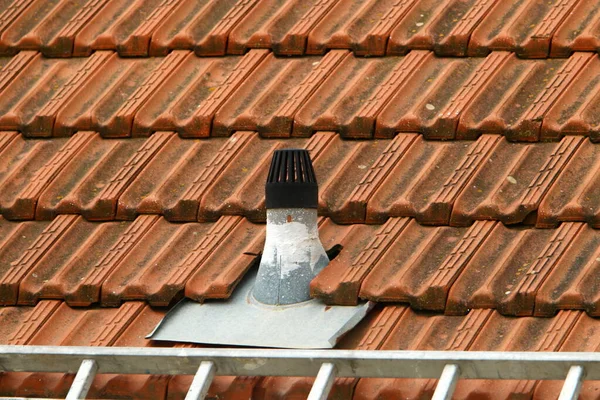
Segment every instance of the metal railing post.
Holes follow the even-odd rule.
[[[433,395],[432,400],[451,400],[454,391],[460,374],[460,370],[457,364],[447,364],[444,368],[439,380],[435,391]]]
[[[203,400],[207,393],[214,377],[216,370],[214,363],[210,361],[203,361],[201,363],[185,398],[185,400]]]
[[[98,367],[97,363],[91,359],[84,359],[82,362],[75,377],[70,389],[66,397],[66,400],[71,400],[84,399],[86,396],[90,388],[96,374]]]
[[[576,400],[578,397],[584,379],[585,371],[582,366],[575,365],[570,368],[562,388],[559,398],[559,400]]]
[[[326,400],[334,382],[336,371],[334,363],[323,363],[320,368],[318,374],[312,387],[309,395],[307,400]]]

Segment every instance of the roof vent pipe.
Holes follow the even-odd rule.
[[[157,340],[209,344],[292,348],[332,348],[343,335],[354,327],[373,307],[374,303],[361,301],[355,306],[328,305],[319,299],[310,299],[309,283],[330,261],[319,239],[317,225],[318,187],[309,155],[306,150],[286,149],[274,152],[266,187],[267,224],[265,245],[258,271],[254,268],[246,274],[228,299],[198,303],[185,298],[171,310],[147,337]]]
[[[311,281],[330,261],[319,238],[317,224],[318,187],[311,160],[308,151],[301,149],[276,150],[273,156],[265,189],[267,214],[266,240],[252,296],[262,304],[277,305],[288,305],[310,300],[309,285]]]

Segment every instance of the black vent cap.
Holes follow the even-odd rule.
[[[265,190],[266,194],[266,209],[283,208],[318,208],[318,186],[308,150],[300,149],[285,149],[283,150],[276,150],[273,155]]]

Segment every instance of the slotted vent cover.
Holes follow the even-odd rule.
[[[318,204],[318,187],[316,178],[310,157],[309,152],[303,149],[285,149],[275,151],[272,160],[266,186],[266,205],[267,209],[279,208],[317,208]]]

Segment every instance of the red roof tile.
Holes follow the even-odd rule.
[[[319,183],[320,239],[335,258],[311,283],[311,295],[329,304],[354,304],[364,298],[380,304],[337,345],[347,349],[389,349],[533,351],[596,351],[600,311],[597,278],[600,255],[600,212],[596,179],[600,124],[598,94],[600,11],[595,2],[579,0],[443,0],[237,0],[215,1],[177,0],[0,1],[0,344],[199,347],[144,339],[173,303],[185,296],[197,301],[227,299],[247,271],[258,263],[265,236],[264,184],[273,150],[292,147],[309,149]],[[184,398],[191,376],[98,375],[89,397]],[[314,378],[216,377],[209,395],[222,398],[306,398]],[[436,380],[337,379],[331,398],[421,398],[432,394]],[[459,381],[455,397],[550,398],[560,389],[557,382]],[[0,396],[64,396],[74,376],[68,374],[0,373]],[[585,382],[581,398],[596,398],[597,383]]]

